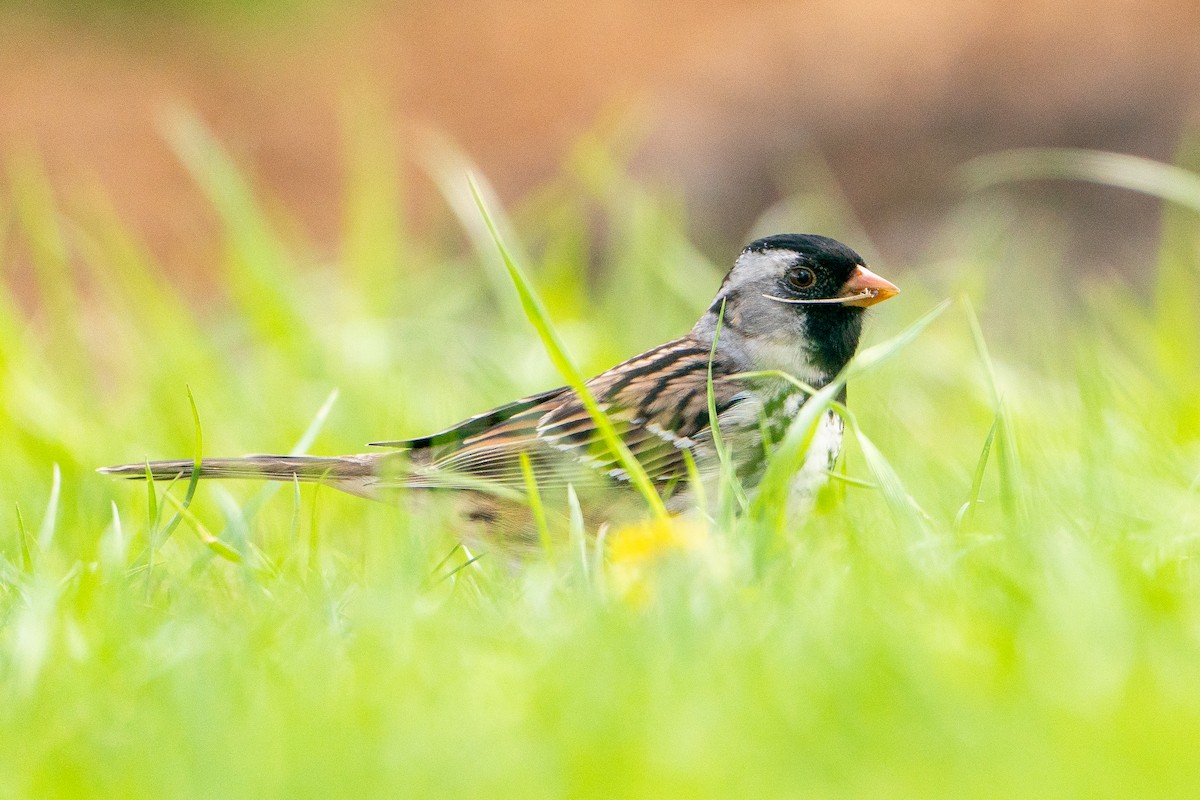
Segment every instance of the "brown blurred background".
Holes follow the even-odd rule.
[[[196,110],[255,177],[261,190],[296,218],[312,240],[333,250],[341,218],[343,106],[364,86],[383,93],[399,123],[430,123],[459,142],[511,202],[553,173],[578,137],[604,119],[627,117],[642,137],[632,163],[637,174],[681,188],[700,243],[713,249],[738,243],[756,216],[780,197],[814,180],[813,163],[826,165],[856,216],[880,246],[903,258],[917,256],[936,222],[958,200],[954,169],[970,156],[1012,146],[1073,146],[1114,150],[1168,160],[1200,112],[1200,4],[1193,0],[980,0],[803,0],[788,2],[566,0],[538,3],[486,0],[333,3],[313,0],[122,2],[51,2],[38,9],[0,2],[0,146],[5,153],[37,151],[58,188],[69,195],[98,183],[158,257],[184,276],[202,275],[216,248],[216,219],[161,135],[163,109],[181,103]],[[1117,267],[1155,237],[1156,203],[1145,198],[1076,183],[1040,187],[1036,203],[1064,220],[1076,258],[1098,268]]]

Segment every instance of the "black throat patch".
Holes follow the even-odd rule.
[[[815,366],[830,377],[838,374],[847,364],[857,348],[863,326],[865,309],[853,306],[832,306],[828,307],[811,307],[805,310],[804,321],[810,357]]]

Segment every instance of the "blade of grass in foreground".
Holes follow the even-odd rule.
[[[963,302],[965,312],[988,382],[996,417],[996,433],[997,463],[999,471],[1001,504],[1010,520],[1019,523],[1024,519],[1025,503],[1022,491],[1021,465],[1011,418],[1000,392],[994,366],[977,316],[968,298],[964,297]]]
[[[519,454],[519,460],[528,498],[528,504],[533,516],[543,550],[547,558],[552,558],[552,549],[550,533],[544,508],[530,459],[527,451],[523,450]]]
[[[1197,216],[1200,212],[1200,174],[1195,170],[1200,158],[1200,142],[1191,136],[1183,143],[1177,160],[1185,166],[1177,166],[1127,154],[1079,149],[1034,148],[1009,150],[979,157],[968,162],[960,170],[967,189],[977,190],[1005,183],[1037,179],[1064,179],[1085,181],[1144,193],[1174,204],[1164,210],[1157,271],[1156,292],[1160,348],[1166,351],[1163,364],[1168,371],[1183,368],[1178,377],[1185,382],[1197,373],[1194,367],[1200,346],[1194,311],[1198,298],[1195,288],[1200,267],[1196,243]]]
[[[102,296],[111,312],[104,322],[128,337],[121,345],[150,353],[168,344],[162,340],[162,332],[171,331],[175,341],[188,340],[191,346],[184,351],[190,358],[206,357],[207,340],[195,317],[195,312],[148,249],[122,222],[110,199],[98,189],[86,196],[86,218],[74,232],[73,241],[79,249],[80,263],[87,268],[93,290]],[[175,353],[172,358],[177,361],[181,354]]]
[[[1200,326],[1196,321],[1196,310],[1200,303],[1200,209],[1176,204],[1165,207],[1162,212],[1156,268],[1154,333],[1161,367],[1180,391],[1182,404],[1188,410],[1196,408],[1200,399],[1200,375],[1195,367],[1200,361]],[[1200,135],[1186,138],[1177,155],[1177,162],[1200,172]],[[1181,428],[1200,432],[1200,419],[1184,410]]]
[[[345,179],[342,249],[342,261],[354,276],[353,283],[359,289],[351,296],[379,317],[390,314],[398,296],[398,282],[404,278],[397,274],[397,266],[407,261],[408,243],[405,233],[403,186],[399,143],[393,129],[391,109],[383,94],[372,87],[360,86],[343,100],[341,117],[344,135]]]
[[[803,465],[820,421],[848,379],[861,375],[892,357],[924,331],[950,305],[948,300],[941,303],[894,337],[860,352],[834,380],[821,389],[814,392],[791,376],[779,373],[811,394],[791,424],[767,465],[750,509],[752,518],[768,524],[782,526],[786,519],[788,499],[793,478]]]
[[[902,511],[904,516],[910,516],[909,509],[916,509],[922,521],[928,521],[928,515],[905,489],[896,472],[878,449],[862,432],[855,417],[846,406],[834,400],[827,405],[841,415],[862,446],[869,469],[876,478],[874,483],[826,470],[827,477],[861,488],[881,490],[893,508]],[[814,398],[818,391],[788,374],[776,369],[750,373],[741,373],[745,377],[768,377],[786,380]]]
[[[112,500],[110,504],[111,514],[111,522],[102,535],[100,542],[99,551],[103,563],[110,568],[122,568],[126,563],[128,542],[125,537],[124,528],[116,502]]]
[[[154,543],[157,539],[158,524],[160,517],[156,488],[149,462],[145,461],[145,481],[147,489],[147,530],[150,541]]]
[[[951,301],[947,298],[898,334],[884,341],[860,351],[844,369],[847,380],[858,377],[875,368],[880,364],[891,358],[915,339],[950,306]]]
[[[243,313],[262,336],[289,349],[295,356],[307,358],[320,350],[311,333],[311,325],[300,304],[296,287],[296,271],[285,246],[278,236],[245,176],[198,116],[183,108],[174,108],[168,115],[165,127],[168,139],[180,160],[206,195],[221,219],[233,261],[226,270],[225,277]]]
[[[1200,176],[1184,169],[1141,157],[1109,152],[1064,148],[1030,148],[1004,151],[975,158],[962,167],[963,179],[969,189],[979,189],[1013,181],[1040,179],[1072,179],[1102,184],[1141,192],[1174,202],[1200,212]]]
[[[15,504],[15,510],[21,556],[21,566],[23,571],[27,573],[31,572],[33,568],[33,556],[29,545],[30,537],[25,525],[22,513],[19,504]]]
[[[307,571],[309,575],[315,574],[320,566],[320,554],[321,536],[320,524],[321,520],[320,513],[320,498],[324,483],[319,481],[313,492],[310,513],[310,522],[308,542],[308,548]]]
[[[744,511],[748,508],[749,502],[745,490],[737,476],[732,457],[721,435],[713,382],[713,364],[724,321],[726,307],[723,299],[707,363],[706,385],[707,405],[712,436],[713,447],[716,453],[720,469],[720,477],[719,486],[720,490],[719,507],[723,514],[726,504],[726,488],[737,502],[740,509]]]
[[[512,224],[503,211],[495,192],[482,176],[478,176],[475,166],[463,151],[444,135],[438,132],[426,131],[422,138],[422,163],[468,236],[475,251],[486,267],[484,274],[505,322],[517,325],[522,315],[520,303],[514,303],[509,287],[511,281],[503,257],[496,253],[495,239],[490,230],[497,230],[504,241],[513,243],[516,262],[527,262],[526,255],[522,252]],[[496,209],[480,218],[476,196],[481,196],[488,207]]]
[[[48,550],[52,542],[57,527],[62,480],[60,467],[56,462],[53,466],[51,490],[42,524],[36,540],[40,551],[44,553]]]
[[[27,243],[41,302],[48,312],[49,318],[62,322],[79,319],[79,301],[69,247],[49,179],[39,159],[33,153],[20,158],[11,158],[8,163],[9,185],[17,229]],[[74,371],[83,369],[82,352],[77,346],[63,344],[68,340],[63,338],[56,349],[57,357],[64,361],[56,366],[59,373],[69,366]],[[56,337],[73,337],[73,333],[65,323],[50,327]]]
[[[868,468],[894,517],[915,533],[928,533],[930,518],[928,514],[908,491],[898,473],[879,449],[866,435],[858,424],[855,416],[845,406],[838,409],[855,436]]]
[[[340,392],[335,388],[330,393],[294,446],[289,450],[288,455],[296,456],[305,454],[321,431],[338,399]],[[283,484],[276,482],[268,482],[241,509],[241,522],[247,526],[270,498],[279,491]],[[220,535],[224,536],[224,530]]]
[[[569,513],[569,540],[573,549],[578,549],[580,569],[585,584],[590,583],[589,565],[587,555],[587,542],[584,518],[578,497],[572,485],[567,486],[567,497]]]
[[[667,515],[664,504],[643,467],[617,434],[612,424],[591,393],[582,374],[570,359],[561,340],[551,324],[544,306],[523,271],[510,254],[493,221],[473,176],[468,178],[474,200],[521,300],[521,305],[555,366],[583,403],[606,445],[656,516],[664,519]]]
[[[184,503],[170,494],[164,496],[166,500],[176,508],[178,517],[182,519],[186,519],[203,543],[215,554],[222,558],[235,563],[241,563],[242,557],[240,553],[211,533],[207,528]]]
[[[1001,421],[999,409],[998,409],[980,452],[967,500],[960,509],[955,519],[955,529],[960,530],[970,523],[974,515],[975,510],[980,501],[980,494],[987,465],[994,441],[996,433]]]
[[[786,522],[789,498],[793,479],[803,466],[819,424],[825,413],[836,398],[845,382],[844,376],[839,376],[805,401],[769,460],[749,509],[751,518],[763,523],[769,530],[782,530]]]
[[[195,447],[193,461],[193,469],[180,511],[170,520],[162,532],[161,539],[158,543],[160,545],[168,539],[183,518],[183,513],[191,503],[199,483],[202,459],[203,441],[202,429],[197,407],[189,386],[187,393],[193,416],[195,428]]]

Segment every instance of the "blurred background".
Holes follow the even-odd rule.
[[[1200,716],[1200,105],[1200,4],[1195,0],[799,0],[795,2],[512,0],[0,0],[0,798],[322,796],[1195,797]],[[445,496],[391,506],[324,489],[237,481],[148,489],[94,473],[101,465],[204,454],[361,452],[364,442],[420,436],[562,381],[530,325],[462,175],[472,160],[486,178],[484,204],[528,273],[575,364],[590,375],[687,330],[750,235],[791,228],[843,237],[905,293],[874,311],[863,344],[909,343],[853,381],[844,473],[803,520],[720,517],[707,538],[663,531],[629,547],[633,591],[622,589],[620,531],[520,575],[460,553]],[[1077,148],[1041,158],[1009,148]]]
[[[972,156],[1017,146],[1069,146],[1112,150],[1172,161],[1182,136],[1200,117],[1200,5],[1191,0],[1064,2],[1060,0],[807,0],[802,2],[574,0],[528,3],[505,0],[374,2],[360,0],[43,0],[37,3],[0,2],[0,145],[6,155],[37,156],[60,197],[103,192],[121,219],[185,285],[200,288],[221,247],[216,214],[171,149],[163,119],[177,106],[196,111],[254,179],[255,187],[319,253],[335,250],[344,214],[343,140],[356,103],[374,103],[396,122],[396,155],[411,168],[430,130],[446,135],[474,159],[508,204],[516,203],[558,171],[582,138],[595,133],[616,144],[636,177],[678,193],[696,244],[722,264],[765,210],[815,184],[828,196],[831,186],[877,249],[895,259],[918,260],[941,219],[961,197],[958,167]],[[1036,206],[1037,225],[1050,225],[1067,261],[1085,270],[1134,272],[1157,235],[1158,201],[1128,193],[1077,184],[1047,183],[1016,187],[1015,207]],[[433,226],[443,214],[419,169],[408,169],[403,191],[410,225]]]

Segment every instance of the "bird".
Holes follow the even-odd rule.
[[[638,354],[586,381],[586,387],[671,513],[682,513],[695,502],[691,477],[714,481],[720,470],[718,442],[723,442],[741,485],[751,493],[762,475],[771,452],[810,395],[782,374],[816,389],[828,385],[849,362],[857,349],[868,308],[900,293],[897,286],[868,269],[862,257],[843,243],[817,234],[777,234],[754,240],[740,252],[709,306],[687,334]],[[529,472],[546,508],[572,491],[591,530],[645,508],[621,459],[612,451],[583,399],[568,385],[514,400],[425,437],[370,443],[376,452],[338,456],[251,455],[239,458],[203,458],[198,477],[317,482],[369,499],[386,499],[399,489],[403,493],[449,492],[455,497],[456,533],[462,541],[520,560],[543,544],[527,495]],[[792,487],[793,493],[810,497],[825,480],[840,451],[844,426],[840,415],[827,410]],[[102,467],[100,473],[132,479],[170,480],[193,477],[194,460],[167,460]],[[710,414],[709,381],[718,433],[716,437]]]

